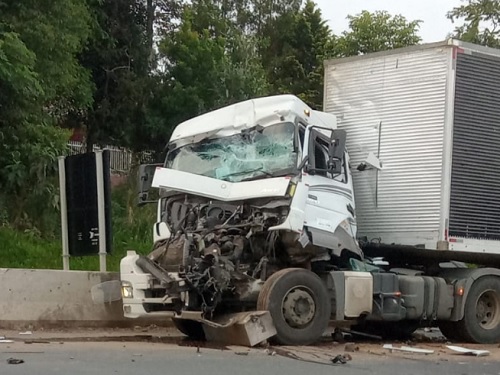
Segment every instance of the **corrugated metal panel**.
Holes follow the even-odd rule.
[[[500,240],[500,58],[478,54],[457,54],[455,114],[454,123],[449,232],[451,236]]]
[[[383,242],[395,242],[413,244],[422,243],[421,239],[425,237],[434,247],[438,238],[442,187],[443,142],[445,117],[447,73],[451,55],[450,48],[433,48],[370,58],[364,57],[358,60],[331,62],[326,66],[325,85],[325,111],[336,114],[339,118],[339,127],[348,131],[348,147],[351,157],[358,215],[359,235],[381,235]],[[381,130],[380,158],[383,163],[384,170],[378,173],[378,194],[377,189],[377,173],[373,171],[356,172],[355,167],[364,160],[370,151],[377,155],[379,130]]]

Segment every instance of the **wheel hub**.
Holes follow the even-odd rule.
[[[304,288],[298,287],[292,289],[286,294],[282,305],[283,315],[288,324],[294,327],[301,327],[307,325],[313,320],[316,310],[314,299],[308,290]]]
[[[500,322],[500,298],[496,292],[492,290],[488,290],[479,296],[476,307],[476,314],[477,320],[480,326],[484,329],[493,329],[497,327]]]

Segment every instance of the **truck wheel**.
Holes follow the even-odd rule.
[[[277,332],[276,339],[280,344],[291,345],[307,345],[313,343],[319,339],[327,328],[331,312],[330,299],[326,288],[322,281],[317,275],[310,271],[298,268],[292,268],[279,271],[271,276],[265,283],[259,295],[257,305],[257,310],[269,310]]]
[[[479,279],[473,283],[466,300],[465,307],[464,318],[458,322],[458,328],[461,332],[464,339],[471,342],[487,344],[500,342],[500,278],[491,276],[487,276]]]
[[[200,322],[191,320],[183,319],[171,318],[174,325],[179,331],[187,336],[191,339],[196,340],[205,340],[205,335],[202,324]]]

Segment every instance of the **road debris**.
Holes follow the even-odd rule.
[[[466,348],[457,346],[447,345],[446,347],[451,350],[459,353],[465,355],[483,356],[487,356],[491,353],[487,350],[479,350]]]
[[[346,358],[342,355],[340,354],[338,355],[332,359],[331,358],[332,363],[336,364],[340,363],[341,364],[346,364],[347,362]]]
[[[0,343],[14,343],[14,342],[13,340],[5,339],[0,339]]]
[[[335,357],[332,359],[331,360],[332,363],[337,364],[345,364],[349,361],[352,361],[352,356],[346,353],[347,354],[340,354]]]
[[[31,331],[26,331],[22,332],[19,332],[19,335],[31,335],[34,333]]]
[[[267,355],[274,356],[278,353],[277,352],[273,350],[267,349],[266,348],[265,352]]]
[[[50,341],[44,340],[27,340],[23,342],[26,344],[50,344]]]
[[[7,360],[7,364],[14,364],[12,365],[20,364],[24,363],[24,360],[23,359],[9,358]]]
[[[387,349],[391,352],[394,351],[399,351],[411,353],[420,354],[433,354],[435,350],[424,349],[412,347],[407,346],[395,347],[391,344],[384,344],[382,348]]]
[[[266,351],[269,355],[277,355],[288,358],[304,362],[323,365],[330,366],[335,366],[342,365],[353,359],[349,354],[340,354],[331,359],[315,356],[319,359],[310,359],[304,356],[309,356],[313,353],[307,352],[302,352],[297,349],[291,350],[278,347],[273,347],[272,350]]]
[[[234,352],[235,355],[246,356],[250,353],[248,352]]]
[[[347,352],[354,352],[359,351],[360,348],[354,343],[346,343],[345,346],[344,350]]]

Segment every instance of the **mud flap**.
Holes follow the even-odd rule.
[[[201,318],[201,314],[187,312],[183,312],[182,317],[201,322],[204,330],[207,341],[211,341],[231,345],[254,346],[274,336],[277,332],[274,326],[271,315],[268,311],[253,311],[251,312],[245,312],[229,314],[219,317],[214,321]]]

